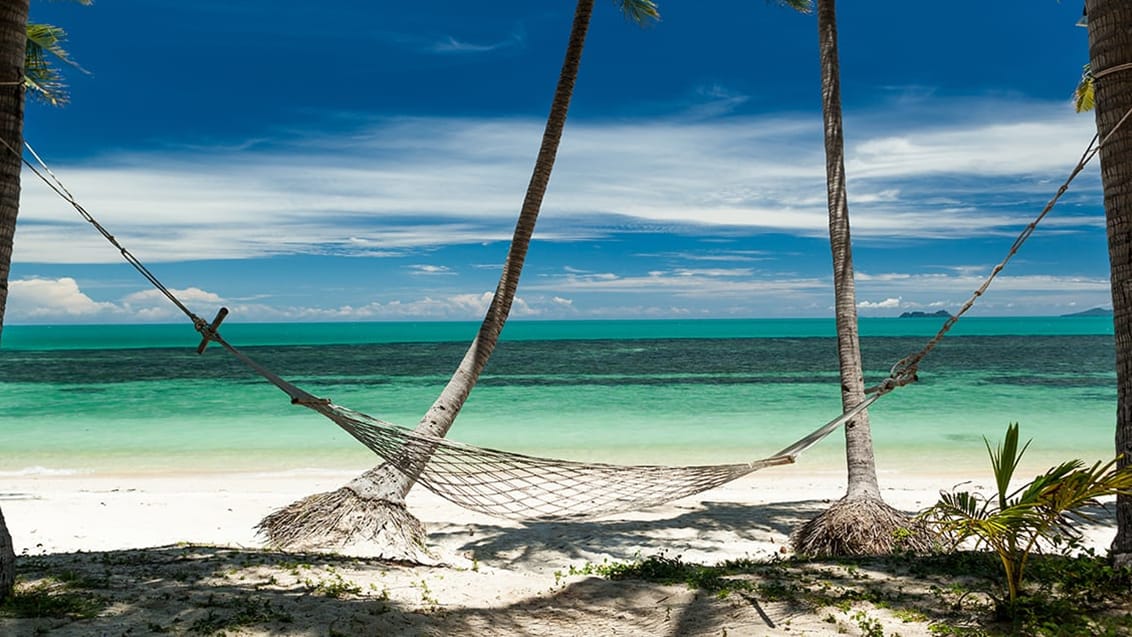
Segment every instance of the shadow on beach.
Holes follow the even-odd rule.
[[[116,635],[269,635],[306,636],[401,635],[572,636],[577,635],[666,636],[802,634],[856,633],[858,623],[908,635],[932,635],[930,626],[961,622],[985,627],[989,610],[986,594],[1000,568],[991,554],[970,552],[912,559],[906,556],[818,561],[773,559],[776,549],[727,574],[752,584],[728,596],[676,580],[609,579],[558,572],[571,561],[632,560],[662,553],[675,560],[686,552],[734,556],[739,541],[778,547],[797,524],[829,505],[827,501],[812,500],[760,505],[712,502],[664,507],[661,519],[618,519],[581,522],[536,522],[523,525],[443,525],[430,536],[435,546],[475,557],[464,567],[436,567],[315,553],[295,553],[200,545],[176,545],[134,550],[25,555],[18,558],[19,603],[0,613],[0,633],[6,637]],[[1100,507],[1090,510],[1101,525],[1111,524],[1111,510]],[[712,559],[684,555],[687,561],[717,562]]]
[[[735,605],[680,586],[590,578],[566,583],[545,578],[510,581],[507,573],[498,571],[425,567],[320,554],[300,554],[189,545],[134,550],[23,556],[18,561],[23,598],[40,597],[39,617],[0,617],[0,634],[15,637],[49,634],[62,636],[171,634],[178,635],[628,635],[720,635],[725,625],[735,634],[758,634],[733,628],[752,622],[752,631],[764,622],[757,613],[737,618]],[[500,595],[493,603],[473,602],[468,593],[497,589]]]
[[[436,544],[483,562],[503,567],[535,563],[564,563],[597,559],[625,560],[661,553],[673,556],[691,554],[711,560],[710,555],[726,542],[732,556],[736,545],[747,545],[759,552],[748,556],[765,558],[787,545],[790,532],[829,505],[827,501],[809,500],[805,501],[753,505],[728,502],[702,502],[693,507],[666,507],[675,513],[659,519],[622,519],[574,521],[533,521],[517,526],[484,524],[430,525],[430,539]]]

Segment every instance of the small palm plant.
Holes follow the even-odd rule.
[[[1132,495],[1132,467],[1116,468],[1116,460],[1087,467],[1081,460],[1071,460],[1052,468],[1016,490],[1010,492],[1010,483],[1029,442],[1019,448],[1019,425],[1015,423],[1008,426],[1004,441],[995,449],[984,439],[991,461],[997,492],[992,498],[969,492],[942,492],[939,502],[923,513],[923,519],[954,547],[973,538],[977,548],[986,545],[998,555],[1004,570],[1009,613],[1015,608],[1027,562],[1032,553],[1039,550],[1043,541],[1052,543],[1062,539],[1079,537],[1076,523],[1091,521],[1085,507],[1098,504],[1098,498],[1121,494]]]

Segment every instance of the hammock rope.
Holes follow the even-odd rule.
[[[417,481],[428,490],[464,508],[503,518],[585,518],[645,508],[703,492],[767,467],[794,463],[797,457],[865,410],[883,395],[917,380],[918,366],[985,291],[1113,133],[1132,115],[1131,109],[1103,139],[1096,135],[1055,195],[1019,235],[1005,257],[964,304],[922,349],[896,362],[885,380],[866,390],[867,396],[862,402],[773,455],[746,463],[696,466],[620,465],[567,461],[483,448],[417,432],[332,403],[286,381],[226,341],[218,330],[229,310],[222,308],[211,323],[194,313],[82,206],[30,145],[24,142],[36,165],[1,138],[0,143],[19,158],[33,173],[91,224],[142,276],[191,320],[202,339],[197,351],[202,353],[210,342],[215,342],[289,396],[293,404],[304,406],[328,418],[392,466],[412,477],[419,471]]]

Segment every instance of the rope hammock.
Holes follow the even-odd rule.
[[[915,381],[918,365],[989,286],[1108,138],[1132,115],[1130,110],[1102,140],[1094,136],[1074,169],[1042,211],[1020,234],[1007,254],[975,292],[921,350],[897,362],[883,382],[867,391],[866,400],[773,455],[747,463],[680,467],[573,462],[482,448],[416,432],[341,406],[311,394],[277,376],[223,339],[218,329],[229,310],[222,308],[211,323],[194,314],[139,260],[116,240],[71,194],[30,145],[25,144],[36,165],[0,139],[31,171],[67,202],[122,254],[123,258],[190,319],[202,337],[197,353],[202,353],[210,342],[216,342],[289,396],[293,404],[302,405],[328,418],[388,463],[439,496],[465,508],[498,517],[518,519],[586,518],[645,508],[703,492],[767,467],[794,463],[797,457],[894,389]]]

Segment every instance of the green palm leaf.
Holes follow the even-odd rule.
[[[812,0],[774,0],[779,4],[786,7],[792,8],[802,13],[811,13],[813,6]]]
[[[615,0],[619,5],[622,12],[627,18],[635,23],[642,25],[646,24],[651,20],[657,22],[660,18],[656,3],[652,0]]]
[[[34,95],[46,102],[59,107],[66,103],[69,97],[61,71],[56,62],[62,62],[83,72],[88,72],[73,60],[63,47],[67,34],[62,28],[47,24],[29,23],[27,27],[27,38],[24,74],[25,83]]]
[[[66,39],[66,32],[61,28],[51,25],[28,22],[26,29],[26,42],[24,72],[24,82],[33,95],[50,104],[60,106],[66,103],[69,97],[61,71],[56,63],[61,62],[82,72],[88,73],[73,60],[62,46]],[[93,0],[72,0],[83,5],[91,5]]]
[[[1083,68],[1082,76],[1074,93],[1074,105],[1077,112],[1085,112],[1093,109],[1095,105],[1095,90],[1094,77],[1092,73],[1090,64],[1085,64]]]

